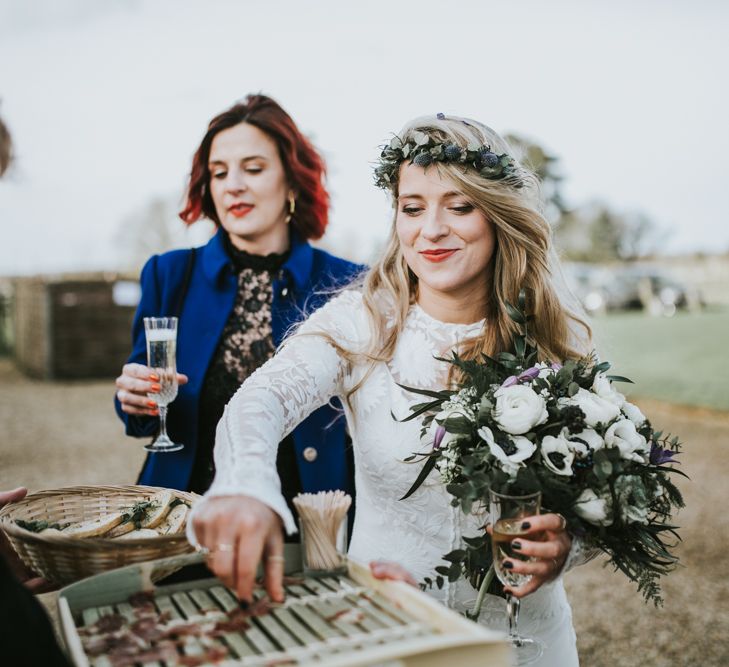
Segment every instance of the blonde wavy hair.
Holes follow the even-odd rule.
[[[471,144],[490,146],[497,154],[506,153],[515,159],[515,172],[499,181],[483,178],[475,169],[459,164],[438,162],[426,168],[437,169],[442,177],[450,180],[472,205],[481,210],[494,227],[496,239],[495,251],[486,280],[489,284],[489,295],[484,314],[485,323],[478,335],[463,342],[458,351],[463,358],[474,359],[485,353],[490,355],[511,349],[513,338],[520,328],[507,314],[506,303],[516,304],[521,290],[525,291],[527,313],[533,317],[529,324],[530,340],[538,347],[540,360],[560,361],[584,357],[589,351],[592,333],[578,306],[568,307],[569,295],[566,287],[556,288],[557,279],[561,279],[559,263],[552,246],[551,228],[543,216],[539,181],[535,175],[519,163],[513,149],[495,131],[476,121],[464,118],[427,116],[416,119],[407,124],[398,136],[405,142],[413,139],[413,132],[423,132],[438,143],[454,143],[462,148]],[[360,288],[374,335],[368,349],[358,353],[343,349],[327,336],[327,338],[350,363],[361,361],[363,356],[372,364],[392,359],[410,307],[418,298],[418,280],[405,261],[396,230],[398,184],[395,178],[390,186],[395,214],[384,251],[365,276]],[[393,308],[382,309],[383,295]],[[362,385],[368,374],[350,392],[348,398]],[[451,373],[451,383],[460,379]]]

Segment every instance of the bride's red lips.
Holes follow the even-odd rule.
[[[245,203],[237,203],[228,207],[228,211],[237,218],[241,218],[248,214],[254,207],[254,205]]]
[[[433,249],[431,250],[420,251],[420,253],[423,257],[429,261],[434,262],[440,262],[446,260],[456,252],[457,252],[457,249]]]

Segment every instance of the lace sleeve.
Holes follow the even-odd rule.
[[[356,304],[359,297],[361,314],[361,298],[358,293],[344,292],[311,316],[285,343],[275,356],[262,366],[245,381],[228,404],[217,427],[214,452],[216,476],[204,499],[217,496],[242,494],[257,498],[280,515],[289,534],[296,532],[296,525],[282,494],[276,467],[277,446],[292,430],[312,412],[326,403],[334,396],[341,395],[347,365],[326,337],[311,334],[322,332],[347,349],[357,344],[362,331]],[[189,534],[194,544],[194,535]]]

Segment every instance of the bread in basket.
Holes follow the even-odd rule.
[[[26,565],[49,581],[60,584],[67,584],[104,571],[131,564],[183,554],[192,550],[180,525],[174,529],[182,531],[163,535],[139,537],[135,535],[153,535],[147,528],[137,525],[138,531],[125,530],[120,520],[112,517],[128,516],[130,509],[141,502],[152,500],[164,492],[171,493],[173,504],[184,503],[191,506],[199,496],[193,493],[154,487],[131,486],[81,486],[42,491],[31,494],[21,501],[10,504],[0,510],[0,527],[6,534],[12,546]],[[37,533],[22,527],[35,522],[61,525],[85,523],[83,527],[69,534],[53,529]],[[116,538],[94,536],[94,524],[110,524],[116,531]],[[167,576],[172,571],[159,574],[157,578]]]

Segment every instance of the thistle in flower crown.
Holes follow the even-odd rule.
[[[489,490],[519,496],[541,491],[543,508],[563,515],[569,532],[585,550],[605,554],[613,567],[635,582],[645,599],[661,604],[659,578],[674,569],[679,559],[671,552],[679,538],[672,520],[676,510],[684,506],[682,496],[671,477],[684,474],[674,466],[681,447],[678,439],[654,430],[649,420],[612,385],[630,379],[606,373],[611,365],[592,356],[577,360],[541,360],[530,338],[523,290],[517,306],[507,305],[508,314],[520,328],[510,351],[466,361],[454,354],[448,361],[460,369],[462,381],[456,389],[439,391],[402,387],[429,400],[412,406],[406,421],[422,417],[421,437],[425,448],[406,460],[424,463],[403,500],[407,501],[431,473],[439,473],[453,504],[469,515],[474,507],[488,506]],[[483,530],[478,535],[464,536],[462,546],[443,556],[447,564],[435,566],[436,577],[425,579],[424,586],[467,578],[479,592],[479,602],[493,582],[489,535]],[[470,616],[478,616],[480,601]]]
[[[376,186],[388,190],[397,182],[401,164],[406,161],[412,164],[425,168],[437,162],[461,165],[465,168],[473,168],[484,178],[491,180],[501,180],[517,175],[517,168],[514,159],[505,153],[497,154],[487,145],[470,144],[464,147],[451,142],[445,143],[437,142],[425,132],[414,131],[406,141],[396,135],[382,150],[379,163],[374,170]],[[521,181],[517,178],[513,178],[511,184],[516,187],[521,187]]]

